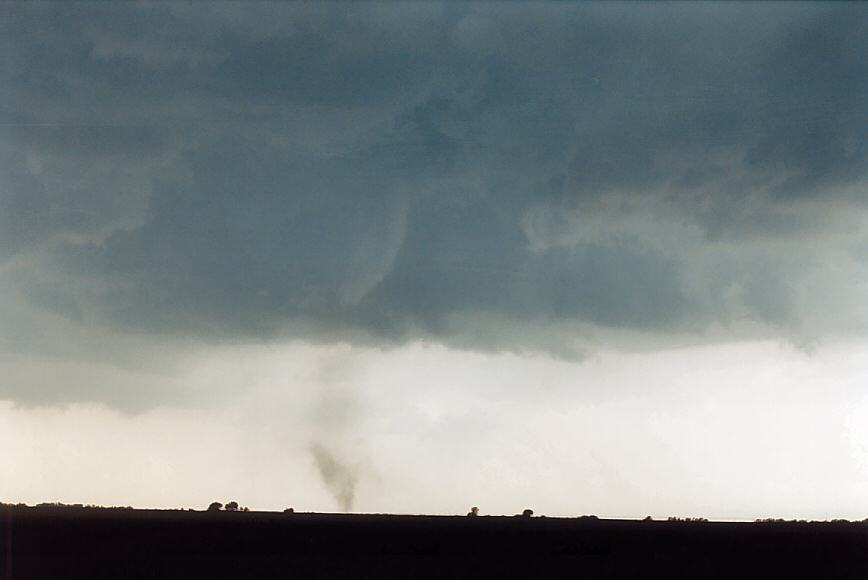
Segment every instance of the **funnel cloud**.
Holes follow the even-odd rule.
[[[323,482],[343,513],[352,511],[354,503],[358,478],[355,468],[350,464],[342,460],[325,446],[319,443],[313,443],[310,448],[316,467]]]

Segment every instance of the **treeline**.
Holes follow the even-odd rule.
[[[70,504],[59,502],[43,502],[33,506],[23,503],[10,503],[0,502],[0,508],[5,507],[25,508],[34,509],[44,509],[48,508],[57,509],[91,509],[114,510],[134,510],[135,508],[131,506],[105,506],[93,504],[88,504],[76,503]]]
[[[795,519],[787,520],[779,518],[759,518],[755,520],[755,523],[868,523],[868,518],[861,520],[851,520],[840,518],[829,520],[815,520]]]
[[[16,503],[0,502],[0,508],[39,509],[136,510],[131,506],[105,506],[92,504],[53,502],[44,502],[31,506],[23,502]],[[862,520],[851,520],[840,518],[829,520],[813,520],[773,518],[756,518],[753,523],[764,524],[808,524],[829,523],[833,524],[850,523],[857,523],[868,524],[868,517]],[[230,501],[225,504],[214,501],[204,511],[211,512],[250,512],[249,508],[241,505],[236,501]],[[702,517],[679,517],[671,516],[663,520],[656,521],[695,523],[708,523],[709,519]],[[598,520],[597,515],[583,515],[571,519],[584,520]],[[533,510],[526,509],[520,514],[514,516],[529,518],[534,516]],[[192,508],[169,508],[160,511],[199,511]],[[467,516],[479,516],[479,508],[473,507]],[[295,513],[294,507],[283,509],[283,513]],[[640,521],[649,522],[655,521],[651,516],[647,516]],[[546,518],[543,514],[540,518]]]

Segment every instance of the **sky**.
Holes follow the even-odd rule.
[[[0,501],[199,508],[231,498],[253,509],[411,513],[521,513],[634,517],[700,516],[718,519],[868,517],[868,7],[860,4],[638,3],[292,3],[196,2],[24,2],[0,4],[0,452]]]

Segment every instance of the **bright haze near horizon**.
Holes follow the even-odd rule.
[[[463,514],[474,504],[485,514],[515,514],[526,508],[551,516],[863,519],[868,512],[868,6],[858,4],[280,3],[196,2],[17,2],[0,4],[0,486],[0,501],[203,508],[213,501],[236,500],[252,509]]]

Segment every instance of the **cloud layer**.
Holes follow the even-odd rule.
[[[423,339],[472,350],[538,351],[579,358],[601,341],[624,346],[775,336],[807,346],[830,335],[865,334],[868,148],[863,124],[868,115],[868,11],[864,6],[570,5],[311,5],[15,4],[0,6],[3,61],[0,79],[0,338],[6,351],[108,356],[123,335],[153,347],[163,341],[241,341],[292,338],[389,346]]]

